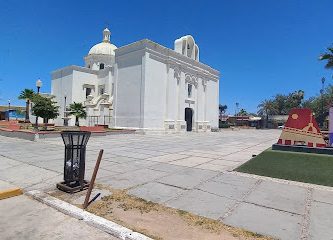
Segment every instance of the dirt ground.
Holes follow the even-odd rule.
[[[126,191],[107,188],[112,194],[94,202],[87,208],[87,211],[110,220],[138,232],[157,240],[172,240],[176,239],[189,240],[266,240],[271,239],[258,234],[249,232],[241,229],[230,227],[219,221],[198,216],[184,211],[166,207],[161,205],[128,195]],[[73,204],[75,200],[85,195],[86,191],[74,194],[67,194],[58,190],[49,193],[53,196]],[[102,186],[97,187],[105,190],[106,188]],[[79,207],[83,205],[74,204]]]

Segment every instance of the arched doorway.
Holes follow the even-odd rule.
[[[185,108],[185,113],[186,129],[188,131],[192,131],[192,126],[193,116],[193,112],[192,108]]]

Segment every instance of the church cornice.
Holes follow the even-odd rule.
[[[113,71],[113,67],[106,67],[105,69],[101,70],[94,70],[84,67],[73,65],[69,66],[67,66],[56,70],[51,72],[51,78],[54,79],[55,79],[67,76],[71,74],[75,71],[88,73],[100,76],[104,74],[106,76],[109,71]]]
[[[220,73],[216,70],[207,65],[200,62],[194,60],[174,51],[174,50],[167,48],[152,41],[147,39],[145,39],[122,47],[115,50],[116,58],[126,54],[134,51],[143,50],[151,55],[150,57],[167,64],[170,64],[171,68],[174,65],[180,65],[186,71],[191,71],[197,74],[203,75],[209,79],[215,81],[219,80]]]

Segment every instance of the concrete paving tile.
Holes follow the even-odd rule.
[[[168,184],[174,186],[175,186],[186,189],[191,189],[198,185],[204,181],[214,177],[215,176],[220,173],[214,171],[206,170],[189,168],[189,169],[184,170],[168,176],[162,178],[157,180],[158,182]]]
[[[333,191],[328,191],[324,190],[314,189],[313,194],[313,200],[320,202],[331,204],[333,205]]]
[[[180,171],[186,169],[186,167],[174,165],[167,163],[159,163],[152,165],[147,168],[151,169],[165,172],[169,172],[171,173]]]
[[[233,226],[249,230],[250,231],[264,235],[269,236],[283,240],[299,239],[300,235],[300,225],[303,218],[299,215],[293,214],[251,204],[247,203],[241,203],[237,209],[232,213],[232,215],[223,220],[224,223]]]
[[[225,183],[233,185],[238,186],[250,187],[257,182],[257,180],[252,178],[246,177],[241,176],[226,172],[222,175],[218,176],[211,181],[213,181]]]
[[[15,188],[16,186],[8,182],[0,180],[0,191],[3,191],[7,189]]]
[[[160,148],[159,151],[169,153],[176,153],[183,152],[184,150],[184,148],[174,148],[166,147],[164,148]]]
[[[4,157],[0,157],[0,170],[2,170],[13,167],[19,165],[24,163],[14,160]]]
[[[114,153],[117,155],[122,156],[135,158],[140,159],[145,159],[151,157],[151,155],[144,154],[140,153],[131,152],[127,151],[119,151]]]
[[[251,153],[247,154],[239,153],[233,153],[235,154],[225,155],[227,156],[222,156],[221,159],[229,161],[232,161],[237,162],[250,160],[252,158],[252,154],[258,154],[256,153]]]
[[[35,190],[39,190],[46,191],[58,189],[56,187],[56,183],[63,182],[64,179],[62,178],[64,177],[63,174],[59,174],[55,176],[47,179],[40,182],[35,182],[32,184],[25,187],[25,191]]]
[[[222,172],[225,171],[231,167],[227,166],[219,165],[215,164],[211,164],[210,162],[208,163],[204,163],[200,165],[195,166],[195,168],[202,169],[204,169],[209,170]]]
[[[208,158],[198,157],[188,157],[188,158],[172,161],[171,164],[182,166],[188,167],[192,167],[197,165],[211,161],[213,159]]]
[[[103,158],[103,160],[114,162],[120,163],[124,163],[129,162],[136,161],[139,160],[135,158],[120,156],[112,154],[114,155],[107,155],[105,154]]]
[[[8,181],[18,186],[19,187],[25,187],[31,185],[35,183],[41,182],[58,175],[60,173],[58,173],[29,165],[23,164],[8,169],[2,170],[0,172],[0,179],[4,181]]]
[[[153,182],[151,182],[138,187],[134,188],[129,191],[130,194],[153,202],[159,203],[163,203],[169,200],[178,196],[186,191],[179,188],[174,187],[159,183]]]
[[[179,152],[179,154],[190,155],[190,156],[201,157],[211,158],[212,159],[221,157],[222,156],[218,155],[211,151],[209,152],[201,152],[194,150],[189,150],[191,151],[187,151]]]
[[[136,153],[145,154],[146,154],[152,157],[153,156],[158,156],[165,155],[165,153],[160,152],[153,150],[149,150],[137,148],[131,148],[130,150],[126,150],[128,151]]]
[[[141,169],[134,171],[116,175],[117,176],[106,177],[100,178],[98,182],[104,184],[108,184],[117,189],[125,189],[139,185],[145,183],[152,181],[153,181],[166,175],[167,173],[159,171],[157,171],[149,169]]]
[[[306,193],[306,189],[301,187],[279,183],[273,182],[263,181],[245,200],[245,201],[263,206],[293,213],[302,214],[304,213]]]
[[[58,240],[60,239],[65,240],[79,239],[92,240],[114,240],[117,239],[108,234],[93,227],[88,225],[82,221],[66,215],[44,204],[38,202],[26,196],[23,195],[12,198],[1,200],[0,209],[1,216],[0,221],[0,225],[1,239],[5,240],[9,240],[13,239],[18,240],[33,240],[37,239]]]
[[[58,172],[63,172],[64,170],[64,160],[62,159],[58,159],[60,160],[44,161],[46,160],[37,161],[29,164],[31,165],[45,169]]]
[[[220,182],[210,181],[199,185],[197,188],[203,191],[207,192],[221,196],[237,200],[240,200],[243,195],[248,191],[251,189],[249,188],[254,186],[246,185],[233,185]]]
[[[237,161],[232,161],[221,159],[217,159],[219,160],[214,160],[210,162],[209,163],[217,165],[229,166],[232,167],[237,165],[241,162]]]
[[[176,199],[166,202],[166,205],[170,207],[179,209],[187,211],[206,217],[213,219],[217,219],[222,216],[227,212],[229,207],[233,205],[235,201],[227,198],[221,197],[205,192],[198,190],[191,190]]]
[[[309,239],[316,240],[332,240],[333,238],[333,223],[332,219],[333,213],[333,205],[319,202],[313,202],[312,205],[310,212],[310,222],[309,235],[310,235]]]
[[[175,154],[165,154],[165,155],[154,157],[147,158],[146,160],[149,161],[161,162],[164,163],[173,161],[186,158],[188,157],[187,155]]]
[[[114,176],[120,174],[119,172],[110,171],[103,169],[99,168],[97,174],[96,179],[98,180],[102,178]],[[90,181],[91,178],[93,173],[94,169],[89,169],[85,171],[85,179],[89,181]]]
[[[122,164],[109,162],[105,167],[105,165],[100,167],[101,169],[110,170],[108,171],[123,173],[140,169],[147,168],[150,166],[155,164],[155,162],[153,162],[142,160],[136,160],[136,161],[121,163]]]

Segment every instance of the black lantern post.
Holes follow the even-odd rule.
[[[42,82],[39,78],[36,82],[37,92],[38,95],[40,93],[40,89],[42,86]],[[35,130],[38,131],[38,116],[36,116],[35,126]]]
[[[8,101],[8,121],[10,121],[10,98]]]
[[[63,131],[61,134],[63,141],[65,145],[64,168],[64,182],[58,183],[57,188],[66,192],[72,193],[74,192],[81,191],[89,187],[89,183],[84,180],[85,170],[85,166],[86,146],[90,137],[91,132],[79,131]]]

